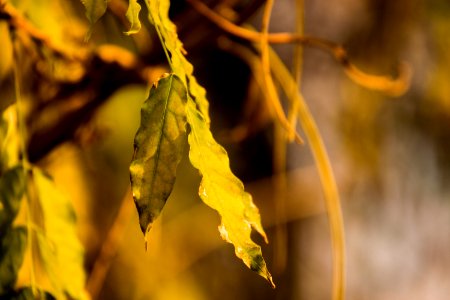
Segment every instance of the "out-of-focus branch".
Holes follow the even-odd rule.
[[[397,78],[392,78],[384,76],[368,74],[362,71],[350,62],[347,52],[342,46],[336,43],[329,41],[313,37],[301,35],[293,33],[282,32],[268,34],[267,39],[269,43],[275,44],[298,43],[308,46],[319,48],[328,52],[341,64],[349,78],[359,85],[370,89],[379,91],[391,96],[399,96],[405,93],[409,87],[412,73],[410,66],[405,63],[400,64],[398,68],[398,74]],[[246,40],[256,43],[260,42],[262,33],[255,31],[236,25],[217,13],[201,2],[197,0],[187,0],[196,10],[226,32]]]
[[[10,25],[13,29],[18,30],[25,32],[28,36],[38,43],[42,44],[43,46],[52,51],[57,55],[69,60],[83,60],[86,58],[86,54],[85,49],[77,49],[77,51],[73,51],[69,52],[67,49],[63,49],[59,47],[54,43],[52,41],[50,37],[27,21],[16,8],[12,5],[4,1],[0,1],[0,19],[4,19],[8,21]]]
[[[95,49],[84,42],[75,52],[67,48],[62,49],[55,44],[50,37],[30,23],[10,4],[3,2],[0,5],[0,19],[6,20],[10,25],[11,30],[15,32],[15,62],[25,66],[26,70],[22,70],[22,74],[27,77],[27,85],[24,89],[23,94],[28,94],[32,100],[30,110],[27,114],[28,142],[27,149],[29,160],[33,162],[40,160],[58,145],[73,138],[76,131],[79,127],[90,119],[100,105],[106,101],[113,93],[125,85],[134,84],[146,84],[155,78],[151,68],[142,64],[134,54],[120,47],[109,45],[102,46]],[[47,72],[42,67],[50,64],[47,57],[43,57],[37,49],[47,49],[60,64],[62,68],[75,67],[78,74],[69,79],[56,77],[53,72]]]

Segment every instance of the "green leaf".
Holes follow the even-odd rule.
[[[228,157],[226,151],[214,139],[202,114],[198,111],[194,102],[190,98],[187,105],[187,119],[191,129],[188,139],[190,147],[189,157],[192,163],[202,174],[202,179],[199,191],[200,198],[209,206],[217,211],[221,217],[221,223],[219,231],[223,239],[234,245],[236,255],[251,269],[268,280],[274,286],[272,279],[262,255],[260,246],[253,242],[250,236],[253,228],[262,235],[267,243],[267,238],[261,224],[260,217],[257,207],[253,204],[251,195],[245,192],[243,184],[230,170]]]
[[[87,295],[84,289],[85,281],[85,275],[83,267],[83,248],[77,237],[75,224],[76,218],[71,204],[68,200],[54,185],[53,181],[38,169],[34,167],[33,172],[33,178],[39,200],[42,208],[44,227],[43,233],[37,231],[37,239],[39,248],[44,265],[52,284],[56,291],[55,296],[58,299],[67,298],[62,295],[66,295],[71,299],[87,299]]]
[[[141,124],[135,137],[135,150],[130,169],[133,196],[138,210],[141,229],[145,234],[149,231],[154,220],[158,217],[172,190],[176,176],[176,170],[182,156],[186,135],[186,125],[185,106],[187,95],[183,82],[175,75],[171,74],[166,77],[162,78],[152,87],[149,97],[144,104],[141,111]]]
[[[19,163],[19,150],[20,146],[19,139],[20,135],[18,132],[16,105],[11,105],[4,110],[1,116],[0,121],[0,174]]]
[[[22,197],[26,188],[25,183],[25,177],[23,168],[21,166],[17,166],[16,168],[10,169],[3,174],[0,178],[0,229],[4,231],[4,227],[8,226],[12,223],[16,216],[19,210]]]
[[[107,0],[81,0],[82,4],[85,6],[86,12],[85,14],[91,25],[91,26],[97,22],[105,13],[107,8]]]
[[[172,72],[179,76],[186,85],[190,95],[193,97],[199,109],[208,123],[210,122],[208,110],[209,110],[209,104],[206,98],[206,90],[198,84],[196,79],[193,75],[193,66],[185,57],[186,52],[183,47],[182,43],[178,37],[175,24],[169,19],[169,12],[170,0],[146,0],[145,2],[149,11],[149,20],[154,26],[161,40],[162,45],[167,54],[167,58],[171,66]]]
[[[126,16],[131,26],[129,31],[125,32],[125,34],[129,35],[138,33],[139,32],[141,28],[141,24],[139,18],[139,13],[142,7],[138,4],[137,0],[129,0],[129,5],[126,14]]]
[[[27,243],[27,230],[23,227],[16,227],[5,231],[7,232],[2,234],[0,249],[0,295],[4,294],[14,287],[17,277],[18,272],[22,264]]]

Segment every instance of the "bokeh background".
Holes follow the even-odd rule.
[[[246,184],[260,210],[270,243],[262,248],[277,287],[273,289],[261,278],[246,268],[234,255],[233,247],[221,240],[217,228],[220,222],[217,214],[202,204],[197,194],[199,175],[190,165],[186,156],[180,165],[175,189],[150,235],[146,252],[129,190],[128,166],[133,152],[133,138],[139,123],[139,111],[148,91],[146,86],[127,86],[116,93],[79,132],[77,140],[62,145],[42,161],[62,190],[72,197],[78,216],[80,237],[86,246],[86,269],[93,272],[87,286],[98,292],[99,299],[331,299],[331,247],[322,189],[308,145],[288,145],[287,190],[279,191],[273,178],[274,128],[264,115],[264,106],[259,107],[255,117],[248,116],[259,94],[248,90],[255,83],[250,69],[244,61],[219,45],[225,34],[194,11],[183,1],[173,0],[172,17],[178,25],[199,81],[206,87],[211,104],[212,128],[218,140],[228,150],[233,170]],[[393,98],[359,87],[346,77],[341,66],[328,54],[318,49],[305,48],[301,90],[317,122],[330,156],[342,199],[346,237],[347,299],[448,299],[450,292],[450,77],[450,3],[446,0],[304,0],[305,33],[343,44],[355,64],[368,73],[394,75],[399,62],[407,62],[413,69],[412,85],[406,94]],[[277,0],[272,17],[271,31],[293,31],[295,22],[294,0]],[[109,11],[94,29],[93,40],[127,45],[131,43],[124,35],[119,42],[106,34],[112,30],[123,31],[120,23]],[[250,135],[239,141],[227,138],[227,132],[246,122],[255,125]],[[275,49],[289,68],[292,64],[293,45],[276,45]],[[147,59],[159,74],[165,71],[160,51]],[[261,11],[251,11],[246,21],[259,28]],[[286,207],[281,218],[273,213],[279,201]],[[240,1],[236,7],[238,12],[253,1]],[[264,240],[255,235],[255,240],[262,245]],[[208,1],[211,8],[218,1]],[[232,5],[237,1],[221,1]]]

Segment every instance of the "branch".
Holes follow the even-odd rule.
[[[380,91],[391,96],[399,96],[405,93],[409,87],[412,74],[412,71],[409,65],[405,63],[400,64],[398,68],[398,78],[392,78],[385,76],[373,75],[363,72],[350,62],[347,52],[342,46],[333,42],[313,37],[300,35],[293,33],[282,32],[268,34],[267,39],[269,43],[275,44],[298,43],[308,46],[319,48],[330,53],[343,68],[347,75],[351,79],[356,83],[364,87],[374,90]],[[187,0],[197,11],[219,27],[225,31],[231,34],[254,43],[260,43],[263,34],[234,24],[214,11],[198,0]]]
[[[9,22],[10,28],[16,32],[15,63],[25,67],[21,68],[22,80],[26,79],[27,85],[22,87],[22,93],[32,99],[31,110],[27,115],[28,140],[27,151],[30,162],[37,162],[60,144],[73,138],[77,129],[83,124],[89,121],[97,109],[116,91],[126,85],[133,84],[148,84],[155,76],[151,68],[142,64],[134,54],[120,47],[109,45],[99,47],[95,49],[86,44],[82,44],[76,51],[59,48],[48,35],[41,31],[27,20],[11,4],[0,2],[0,18]],[[61,69],[76,66],[79,74],[71,78],[58,78],[53,71],[48,71],[49,57],[44,57],[38,49],[43,48],[49,50],[53,55],[52,59],[58,59],[62,64]]]

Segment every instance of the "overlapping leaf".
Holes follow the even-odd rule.
[[[187,119],[191,129],[188,140],[190,145],[190,159],[192,163],[201,173],[203,177],[200,188],[200,196],[205,203],[220,213],[222,219],[222,223],[219,228],[222,237],[229,242],[234,244],[236,255],[243,260],[246,265],[268,280],[274,286],[271,275],[268,271],[259,246],[250,239],[252,228],[256,230],[267,240],[261,224],[258,210],[253,203],[250,195],[244,191],[243,183],[230,171],[228,156],[226,152],[214,139],[209,129],[208,103],[205,90],[198,84],[193,74],[193,67],[185,57],[185,51],[176,31],[176,27],[170,20],[168,16],[170,0],[145,0],[149,11],[149,20],[154,25],[166,52],[172,71],[181,78],[187,87],[189,98],[187,109]]]
[[[186,125],[185,106],[187,95],[183,82],[175,75],[171,74],[159,80],[156,85],[152,87],[148,100],[144,103],[141,113],[141,124],[135,138],[135,151],[130,170],[133,195],[139,214],[141,228],[144,233],[148,232],[153,221],[158,217],[172,190],[176,176],[176,170],[182,156],[186,134]]]
[[[195,103],[190,100],[187,106],[187,116],[191,129],[188,139],[191,148],[189,154],[191,162],[201,173],[203,177],[200,185],[199,194],[201,198],[206,204],[219,212],[222,222],[218,229],[223,239],[233,244],[235,248],[235,254],[251,269],[270,281],[274,286],[271,275],[268,271],[259,246],[250,239],[252,228],[256,230],[268,241],[262,227],[258,210],[252,201],[250,194],[246,193],[242,183],[230,170],[228,157],[226,151],[214,139],[203,116],[196,108]]]
[[[137,0],[129,0],[129,5],[127,10],[126,15],[127,18],[130,23],[130,27],[129,31],[125,32],[125,34],[129,35],[133,34],[138,33],[141,27],[141,24],[139,18],[139,13],[142,7],[138,4]]]

